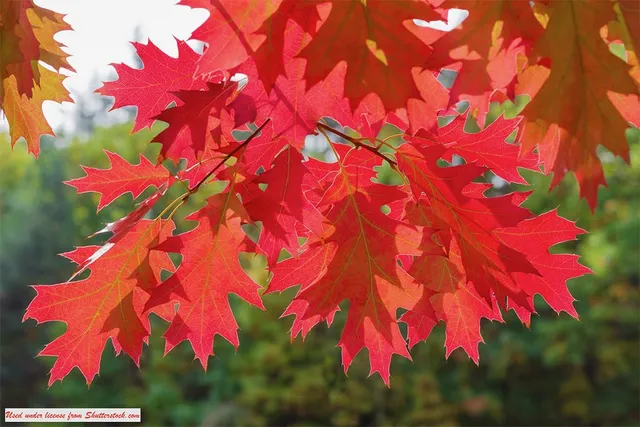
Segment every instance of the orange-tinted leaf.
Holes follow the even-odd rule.
[[[443,8],[456,8],[468,10],[470,15],[459,27],[445,34],[433,44],[433,54],[428,58],[427,66],[437,72],[442,68],[452,68],[453,64],[460,63],[457,76],[451,89],[451,104],[464,100],[469,101],[471,114],[483,127],[492,96],[495,91],[504,91],[512,95],[517,72],[516,65],[516,53],[529,53],[533,44],[542,34],[543,28],[535,18],[533,9],[529,2],[520,0],[471,1],[447,0],[439,6]]]
[[[544,35],[536,42],[531,58],[544,58],[551,63],[547,78],[538,89],[531,81],[540,82],[545,73],[538,68],[548,68],[544,63],[524,69],[519,76],[519,93],[527,93],[532,99],[523,112],[524,120],[521,142],[523,152],[527,152],[537,145],[547,172],[554,172],[554,184],[558,183],[567,172],[572,171],[580,182],[581,196],[586,198],[592,209],[596,206],[598,186],[605,184],[602,168],[596,150],[600,144],[617,155],[629,160],[625,131],[629,124],[611,101],[615,94],[638,95],[638,87],[629,74],[630,66],[612,54],[600,34],[600,28],[615,18],[612,3],[595,0],[585,1],[569,1],[559,0],[550,2],[548,6],[549,19]]]
[[[57,357],[51,372],[49,385],[58,380],[62,380],[74,367],[78,367],[89,384],[98,372],[102,353],[108,340],[112,340],[116,349],[123,349],[138,365],[144,340],[150,333],[149,321],[142,311],[151,291],[159,282],[159,276],[162,269],[173,270],[173,265],[166,254],[159,252],[150,252],[151,247],[163,241],[172,232],[173,222],[155,221],[141,221],[113,246],[110,251],[92,264],[90,276],[86,279],[54,285],[39,285],[34,287],[37,294],[27,310],[23,320],[32,318],[39,322],[64,321],[68,327],[65,333],[46,346],[39,355]],[[66,256],[77,262],[94,250],[94,247],[81,248]]]
[[[28,150],[37,157],[39,153],[39,142],[40,136],[53,133],[42,112],[42,104],[46,99],[57,102],[71,101],[62,83],[64,77],[41,66],[40,61],[56,69],[63,67],[71,69],[66,60],[67,54],[61,50],[61,45],[53,39],[55,33],[71,29],[63,20],[64,16],[34,5],[31,0],[22,1],[5,1],[0,4],[0,98],[0,108],[5,114],[9,124],[12,146],[21,137],[25,138]]]

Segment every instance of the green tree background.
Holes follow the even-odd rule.
[[[414,362],[398,358],[393,359],[391,388],[386,388],[378,377],[367,378],[369,369],[365,353],[360,354],[346,377],[343,372],[336,343],[344,316],[338,315],[334,329],[316,328],[303,344],[299,338],[291,343],[288,334],[291,318],[278,319],[292,293],[265,297],[266,313],[232,299],[241,329],[239,351],[221,339],[216,339],[216,357],[205,374],[185,342],[163,358],[162,334],[167,325],[155,317],[150,345],[143,353],[140,371],[128,357],[116,357],[109,344],[103,355],[101,373],[89,390],[78,370],[48,389],[46,373],[54,360],[34,357],[48,341],[65,329],[64,324],[35,325],[35,321],[20,322],[34,291],[27,285],[63,282],[74,267],[56,254],[70,250],[75,246],[99,242],[100,237],[88,241],[85,237],[128,212],[132,205],[131,197],[123,197],[96,216],[96,196],[80,195],[60,182],[82,175],[79,164],[106,168],[104,149],[114,150],[130,161],[136,161],[138,151],[154,157],[158,147],[148,146],[152,130],[130,135],[130,124],[96,129],[89,141],[75,140],[64,147],[52,138],[44,142],[40,160],[28,156],[22,148],[10,150],[6,135],[0,143],[0,298],[2,407],[141,407],[145,425],[236,425],[640,425],[640,214],[640,131],[629,131],[632,162],[631,167],[603,152],[609,187],[601,191],[598,209],[593,215],[579,199],[575,182],[568,180],[548,194],[549,178],[532,172],[525,175],[535,191],[525,205],[538,213],[558,207],[561,214],[589,230],[591,234],[561,248],[576,251],[595,274],[570,281],[569,286],[576,299],[580,322],[564,314],[558,316],[539,298],[535,301],[540,315],[534,318],[530,330],[521,325],[513,314],[506,314],[507,324],[484,323],[479,368],[457,349],[447,361],[444,356],[444,330],[439,325],[426,343],[421,343],[412,351]],[[264,259],[257,257],[242,259],[250,275],[260,283],[265,283]],[[195,210],[202,202],[203,194],[181,210]],[[386,183],[394,179],[390,170],[381,170],[380,179]],[[170,200],[178,195],[179,187],[165,197]],[[497,187],[495,193],[510,191],[509,186]],[[515,113],[518,106],[511,106],[507,113]],[[503,110],[494,108],[493,119]],[[212,184],[204,193],[217,191]]]

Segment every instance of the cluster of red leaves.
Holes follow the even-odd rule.
[[[319,322],[330,324],[345,300],[350,303],[340,344],[345,370],[363,347],[368,351],[372,369],[388,383],[392,354],[410,358],[409,347],[426,338],[440,320],[445,324],[447,354],[460,347],[477,363],[481,318],[503,322],[502,312],[511,309],[529,326],[535,295],[541,295],[553,309],[578,317],[565,281],[589,272],[573,255],[550,253],[549,248],[584,232],[552,211],[537,217],[521,206],[526,194],[486,197],[487,185],[475,181],[489,170],[509,181],[525,183],[517,168],[537,169],[541,162],[556,180],[573,170],[592,206],[603,177],[595,149],[600,144],[625,157],[624,130],[638,115],[637,59],[631,41],[636,30],[612,1],[525,1],[351,0],[182,0],[185,5],[208,10],[210,17],[192,36],[208,45],[202,56],[180,41],[178,58],[169,57],[152,44],[135,44],[144,68],[115,65],[120,79],[107,83],[99,92],[115,98],[114,108],[132,104],[138,108],[134,132],[160,120],[169,125],[153,139],[163,147],[155,165],[143,156],[136,166],[109,152],[110,169],[85,168],[86,176],[69,182],[81,192],[100,192],[99,210],[126,192],[138,197],[149,185],[159,188],[129,215],[104,228],[114,234],[103,247],[84,247],[65,255],[92,273],[86,279],[36,288],[37,294],[24,316],[41,322],[64,321],[69,329],[43,350],[42,355],[57,356],[49,382],[61,379],[77,365],[90,383],[99,369],[100,357],[108,340],[138,363],[142,346],[150,334],[149,315],[155,313],[171,323],[165,335],[167,352],[186,339],[205,368],[217,333],[237,347],[239,330],[227,298],[231,292],[261,309],[260,287],[245,274],[238,259],[240,251],[264,254],[272,277],[265,292],[279,292],[294,286],[301,287],[284,314],[296,316],[290,334],[304,336]],[[499,119],[476,135],[463,132],[465,115],[438,129],[438,118],[459,101],[469,101],[469,114],[482,128],[491,102],[520,94],[533,98],[519,119]],[[214,178],[224,184],[224,190],[208,199],[206,207],[186,217],[198,223],[192,230],[173,236],[173,209]],[[417,24],[415,20],[440,21],[453,6],[468,9],[470,17],[456,30],[444,33]],[[306,135],[323,134],[338,161],[328,164],[302,155]],[[186,192],[155,219],[143,219],[169,187],[179,181]],[[629,50],[629,65],[610,54],[599,30],[609,24],[609,41],[622,41]],[[383,185],[376,180],[376,168],[386,162],[404,179],[404,185]],[[395,148],[377,135],[384,124],[395,125],[403,142]],[[436,78],[444,68],[459,73],[451,90],[445,89]],[[248,239],[243,224],[262,224],[257,242]],[[465,164],[444,167],[438,163],[455,155],[464,158]],[[181,261],[175,269],[166,253],[181,253]],[[252,135],[242,142],[233,137],[238,129]],[[175,175],[160,164],[170,160],[177,168]],[[504,142],[516,130],[520,145]],[[341,131],[324,118],[330,117],[349,130]],[[340,136],[346,143],[333,143],[329,134]],[[399,322],[407,324],[408,338],[401,333]],[[160,282],[162,269],[173,274]],[[280,262],[282,249],[292,256]]]

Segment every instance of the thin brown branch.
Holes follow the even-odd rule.
[[[367,150],[375,154],[385,160],[395,169],[397,165],[396,161],[387,156],[374,147],[363,143],[361,141],[333,128],[321,122],[317,123],[318,128],[325,130],[343,138],[348,141],[354,145],[358,148],[362,148]]]
[[[270,121],[272,119],[268,118],[250,135],[250,136],[237,147],[230,152],[208,173],[203,178],[200,182],[190,190],[183,196],[183,200],[185,200],[192,194],[198,191],[199,188],[225,163],[233,156],[248,145],[261,131]]]

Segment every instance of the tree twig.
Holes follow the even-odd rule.
[[[329,126],[321,122],[317,123],[318,128],[328,131],[347,140],[358,148],[362,148],[367,150],[377,155],[388,162],[395,170],[397,166],[397,162],[384,154],[374,147],[366,144],[364,144],[357,139],[353,138],[348,135]]]
[[[185,194],[181,199],[185,200],[192,194],[198,191],[198,190],[206,181],[210,177],[228,160],[237,153],[248,145],[261,131],[270,121],[272,119],[268,118],[250,135],[250,136],[237,147],[235,148],[229,153],[209,172],[200,181],[200,182]]]

